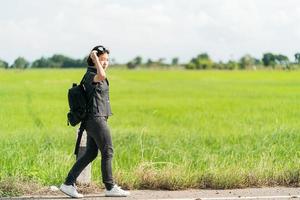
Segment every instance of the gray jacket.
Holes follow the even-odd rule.
[[[109,94],[109,82],[107,78],[105,80],[98,82],[93,82],[94,76],[96,75],[97,71],[95,67],[93,67],[89,66],[85,74],[83,79],[83,83],[85,87],[87,92],[88,102],[88,108],[87,106],[88,114],[88,118],[92,117],[103,116],[110,116],[114,114],[111,111],[110,101]]]

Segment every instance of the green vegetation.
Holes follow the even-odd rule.
[[[128,62],[126,63],[118,63],[113,57],[110,61],[111,67],[119,68],[123,68],[125,65],[128,69],[143,68],[180,68],[201,70],[214,69],[228,70],[245,69],[249,69],[253,70],[260,69],[270,69],[291,70],[300,68],[300,53],[294,53],[294,61],[289,60],[287,56],[280,54],[276,54],[269,52],[263,54],[261,59],[258,59],[248,54],[243,56],[238,60],[233,60],[231,59],[226,62],[220,61],[215,61],[206,53],[201,53],[194,57],[187,63],[179,63],[179,57],[173,57],[170,62],[166,62],[166,58],[160,58],[156,60],[149,58],[145,61],[141,56],[137,56]],[[82,59],[77,59],[71,58],[67,56],[59,54],[54,54],[53,56],[46,58],[42,57],[30,63],[26,59],[22,57],[18,57],[10,67],[7,62],[0,60],[0,68],[24,69],[29,68],[82,68],[86,66],[87,55]]]
[[[272,186],[277,185],[300,186],[300,128],[299,124],[300,114],[300,86],[299,71],[229,71],[150,70],[124,70],[111,68],[108,72],[110,84],[112,110],[114,114],[109,120],[115,151],[113,162],[113,172],[117,183],[128,188],[156,188],[171,189],[194,188],[232,188],[252,186]],[[22,193],[6,181],[17,180],[26,183],[37,183],[41,185],[58,185],[63,181],[75,159],[73,153],[77,128],[67,127],[66,114],[68,110],[67,97],[67,90],[74,81],[79,81],[85,69],[60,69],[10,70],[0,69],[0,186],[0,196],[14,195]],[[93,164],[93,181],[101,185],[100,156]]]

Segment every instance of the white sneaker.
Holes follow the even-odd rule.
[[[83,196],[82,194],[78,193],[75,187],[76,186],[71,185],[67,185],[63,184],[60,186],[60,190],[67,195],[74,198],[82,198]]]
[[[125,191],[119,187],[116,183],[111,190],[105,190],[105,196],[110,197],[125,197],[130,195],[130,192],[129,191]]]

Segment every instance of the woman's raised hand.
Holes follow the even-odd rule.
[[[90,56],[94,63],[96,63],[97,59],[98,61],[99,59],[97,55],[97,52],[98,51],[94,50],[90,53]]]

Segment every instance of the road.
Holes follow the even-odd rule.
[[[174,191],[158,190],[132,190],[130,197],[125,197],[119,198],[123,200],[136,199],[167,199],[198,200],[209,200],[240,199],[300,199],[300,188],[272,187],[274,188],[252,188],[240,189],[218,190],[197,189],[185,190]],[[71,199],[59,191],[55,192],[50,192],[44,195],[43,194],[37,195],[27,195],[20,197],[9,198],[11,199],[57,199],[55,200],[64,199]],[[85,194],[84,199],[95,200],[105,199],[109,200],[112,199],[116,200],[116,198],[108,197],[104,197],[104,193],[102,191],[101,193]]]

